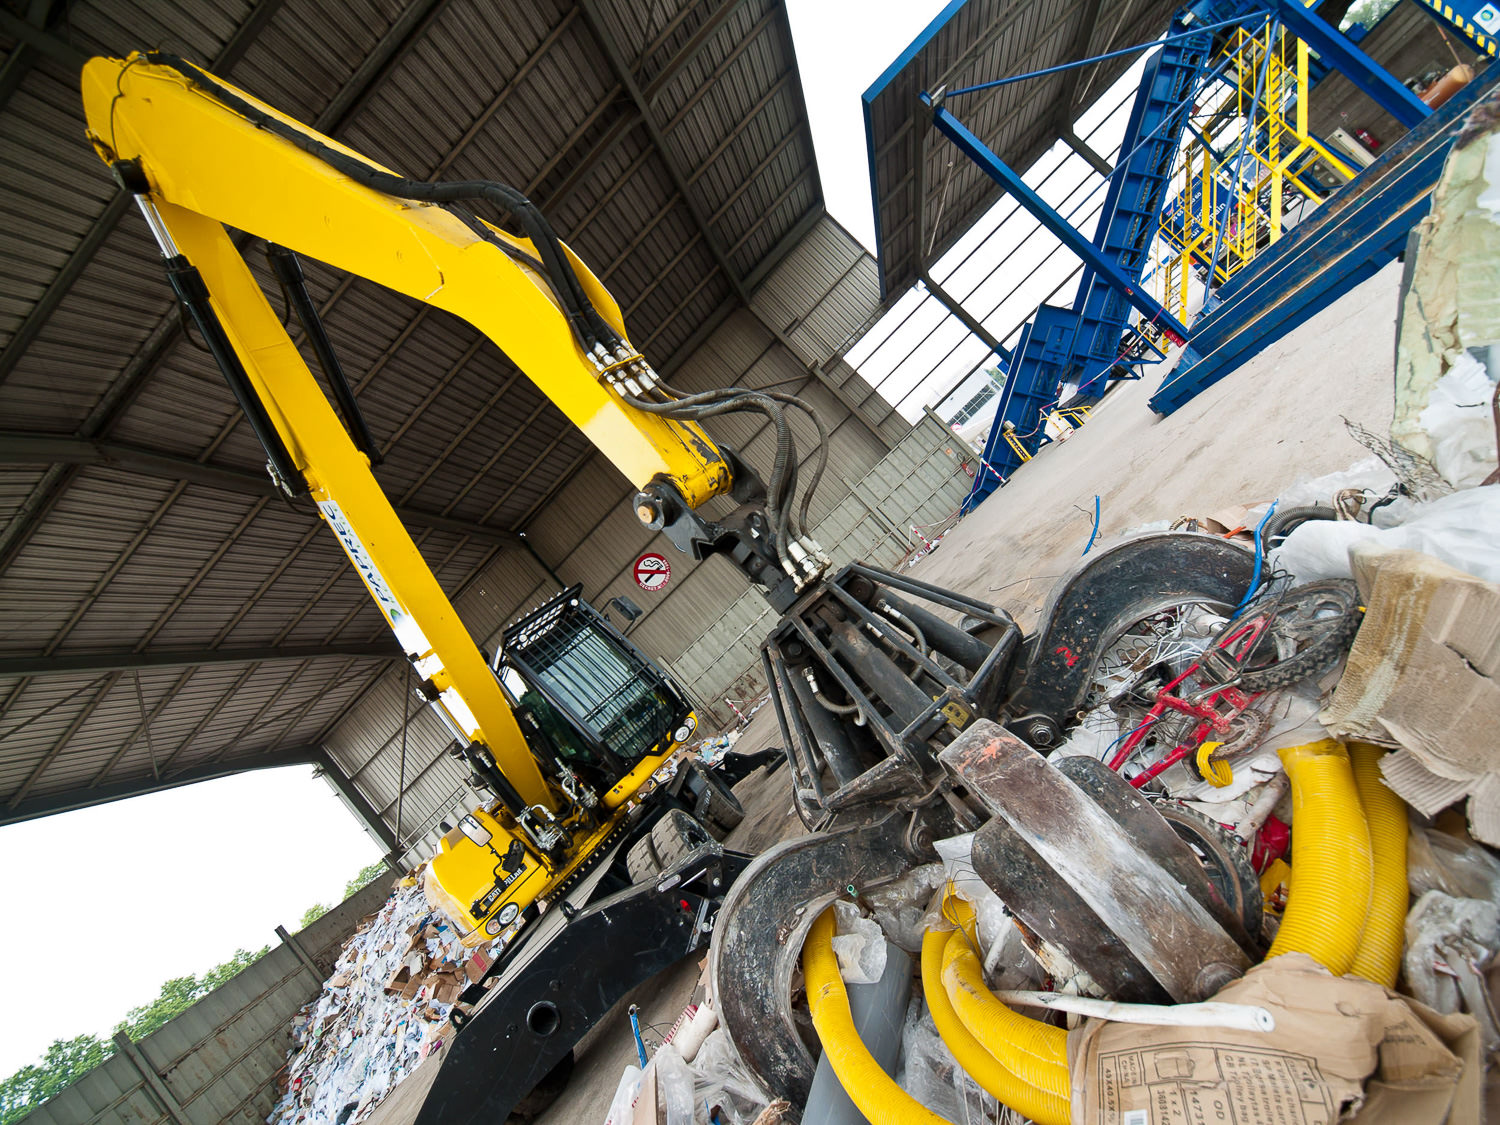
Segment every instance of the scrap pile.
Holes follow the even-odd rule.
[[[298,1012],[289,1031],[295,1044],[283,1074],[284,1094],[267,1120],[270,1125],[335,1122],[352,1125],[365,1119],[390,1092],[453,1032],[446,1018],[467,981],[466,972],[480,971],[447,922],[427,904],[418,878],[402,879],[381,909],[363,920],[348,940],[321,995]]]
[[[1034,1121],[1049,1125],[1164,1125],[1184,1121],[1478,1124],[1496,1095],[1500,1040],[1500,508],[1500,187],[1500,130],[1490,118],[1454,151],[1423,234],[1400,329],[1392,441],[1348,425],[1375,458],[1285,492],[1276,503],[1188,522],[1187,530],[1243,539],[1254,552],[1253,578],[1238,605],[1182,600],[1108,633],[1079,722],[1045,756],[996,723],[975,720],[937,755],[989,812],[976,831],[936,843],[944,862],[912,870],[891,887],[857,893],[816,918],[801,950],[807,1008],[822,1049],[806,1119],[857,1110],[871,1120]],[[878,1029],[905,1012],[899,1044]],[[883,1002],[877,1018],[861,1023],[860,1007]]]

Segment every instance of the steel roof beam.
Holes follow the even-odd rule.
[[[394,640],[369,643],[343,643],[309,646],[280,646],[151,651],[113,651],[74,655],[0,656],[0,676],[23,675],[36,677],[94,673],[127,669],[176,669],[218,664],[257,663],[321,658],[333,656],[396,659],[402,655]]]
[[[66,66],[80,71],[89,56],[82,51],[26,19],[0,7],[0,31],[35,51],[45,55]]]
[[[654,104],[667,85],[674,79],[683,66],[692,61],[715,36],[728,18],[743,5],[744,0],[723,0],[719,7],[703,22],[688,41],[664,66],[650,81],[643,92],[648,103]],[[648,48],[647,57],[652,52]]]
[[[660,155],[671,183],[689,210],[723,276],[747,305],[750,294],[730,263],[721,243],[708,224],[707,213],[687,189],[687,179],[673,157],[662,130],[651,113],[650,105],[613,37],[609,32],[596,0],[579,0],[584,19],[604,53],[615,75],[639,113],[653,145]]]
[[[0,464],[41,464],[110,467],[257,496],[273,496],[277,493],[269,477],[263,473],[208,464],[190,458],[120,443],[0,431]],[[395,509],[404,524],[461,534],[490,543],[515,546],[519,543],[514,532],[399,504]],[[310,507],[292,504],[291,509],[311,518],[319,514]]]
[[[322,765],[327,756],[319,747],[304,746],[286,750],[250,755],[234,760],[187,768],[173,775],[158,778],[147,777],[48,795],[20,802],[0,810],[0,826],[17,823],[192,784],[257,770],[305,764]]]
[[[91,226],[0,354],[0,384],[9,376],[73,285],[91,262],[130,204],[131,195],[119,190]],[[21,19],[0,9],[0,29],[12,34],[29,48],[49,54],[80,71],[89,56]],[[283,5],[286,0],[262,0],[229,40],[211,65],[216,72],[227,72],[240,60],[258,35]],[[63,48],[60,53],[41,46],[43,41]],[[12,29],[12,24],[29,30],[25,36]],[[6,71],[10,70],[13,60],[7,60]],[[0,86],[8,79],[0,75]]]
[[[652,115],[649,101],[635,80],[632,68],[609,33],[596,0],[579,0],[583,15],[610,64],[611,68],[641,115],[643,124],[661,157],[671,183],[687,208],[720,272],[744,305],[781,344],[834,394],[850,413],[866,427],[888,450],[892,443],[847,394],[847,389],[837,383],[818,367],[803,360],[783,331],[765,321],[751,305],[751,290],[733,266],[723,244],[715,232],[703,207],[689,190],[690,184],[702,176],[712,162],[737,137],[738,129],[689,177],[678,166],[661,128]],[[787,81],[793,71],[781,77],[755,107],[757,112]]]

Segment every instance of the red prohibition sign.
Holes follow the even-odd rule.
[[[661,554],[649,552],[637,558],[634,567],[634,576],[637,583],[644,591],[655,592],[662,590],[669,582],[671,575],[671,569],[668,560]]]

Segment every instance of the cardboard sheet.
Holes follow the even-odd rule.
[[[1402,749],[1403,753],[1389,756],[1382,767],[1387,783],[1412,805],[1428,815],[1470,793],[1470,832],[1485,843],[1500,846],[1500,744],[1492,735],[1500,726],[1500,587],[1465,573],[1421,552],[1361,547],[1350,552],[1355,576],[1368,609],[1350,654],[1345,673],[1319,720],[1335,735]]]
[[[1479,1125],[1478,1037],[1469,1016],[1441,1016],[1370,982],[1354,977],[1336,978],[1303,954],[1288,954],[1261,965],[1214,996],[1215,1000],[1265,1006],[1276,1019],[1276,1030],[1268,1034],[1195,1028],[1170,1028],[1091,1021],[1069,1036],[1073,1125],[1332,1125],[1354,1110],[1359,1125]]]

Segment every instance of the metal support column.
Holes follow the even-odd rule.
[[[311,976],[317,988],[321,989],[324,983],[324,976],[310,955],[297,940],[283,925],[277,925],[274,930],[277,936],[295,955],[305,971]]]
[[[138,1047],[124,1031],[117,1031],[112,1037],[116,1050],[130,1062],[140,1075],[151,1095],[162,1107],[167,1116],[178,1125],[192,1125],[185,1111],[172,1094],[162,1078],[150,1064]]]
[[[910,126],[914,151],[915,239],[914,257],[917,275],[929,292],[957,319],[1007,365],[1011,363],[1012,353],[975,317],[930,274],[926,257],[925,205],[927,188],[925,170],[925,140],[926,114],[922,103],[914,103]]]
[[[952,114],[940,106],[933,106],[933,122],[957,147],[1100,276],[1116,287],[1147,320],[1160,326],[1179,344],[1186,340],[1189,330],[1184,326],[1105,255],[1034,191],[1021,176],[1007,165]],[[924,101],[931,105],[930,98],[924,94]]]

